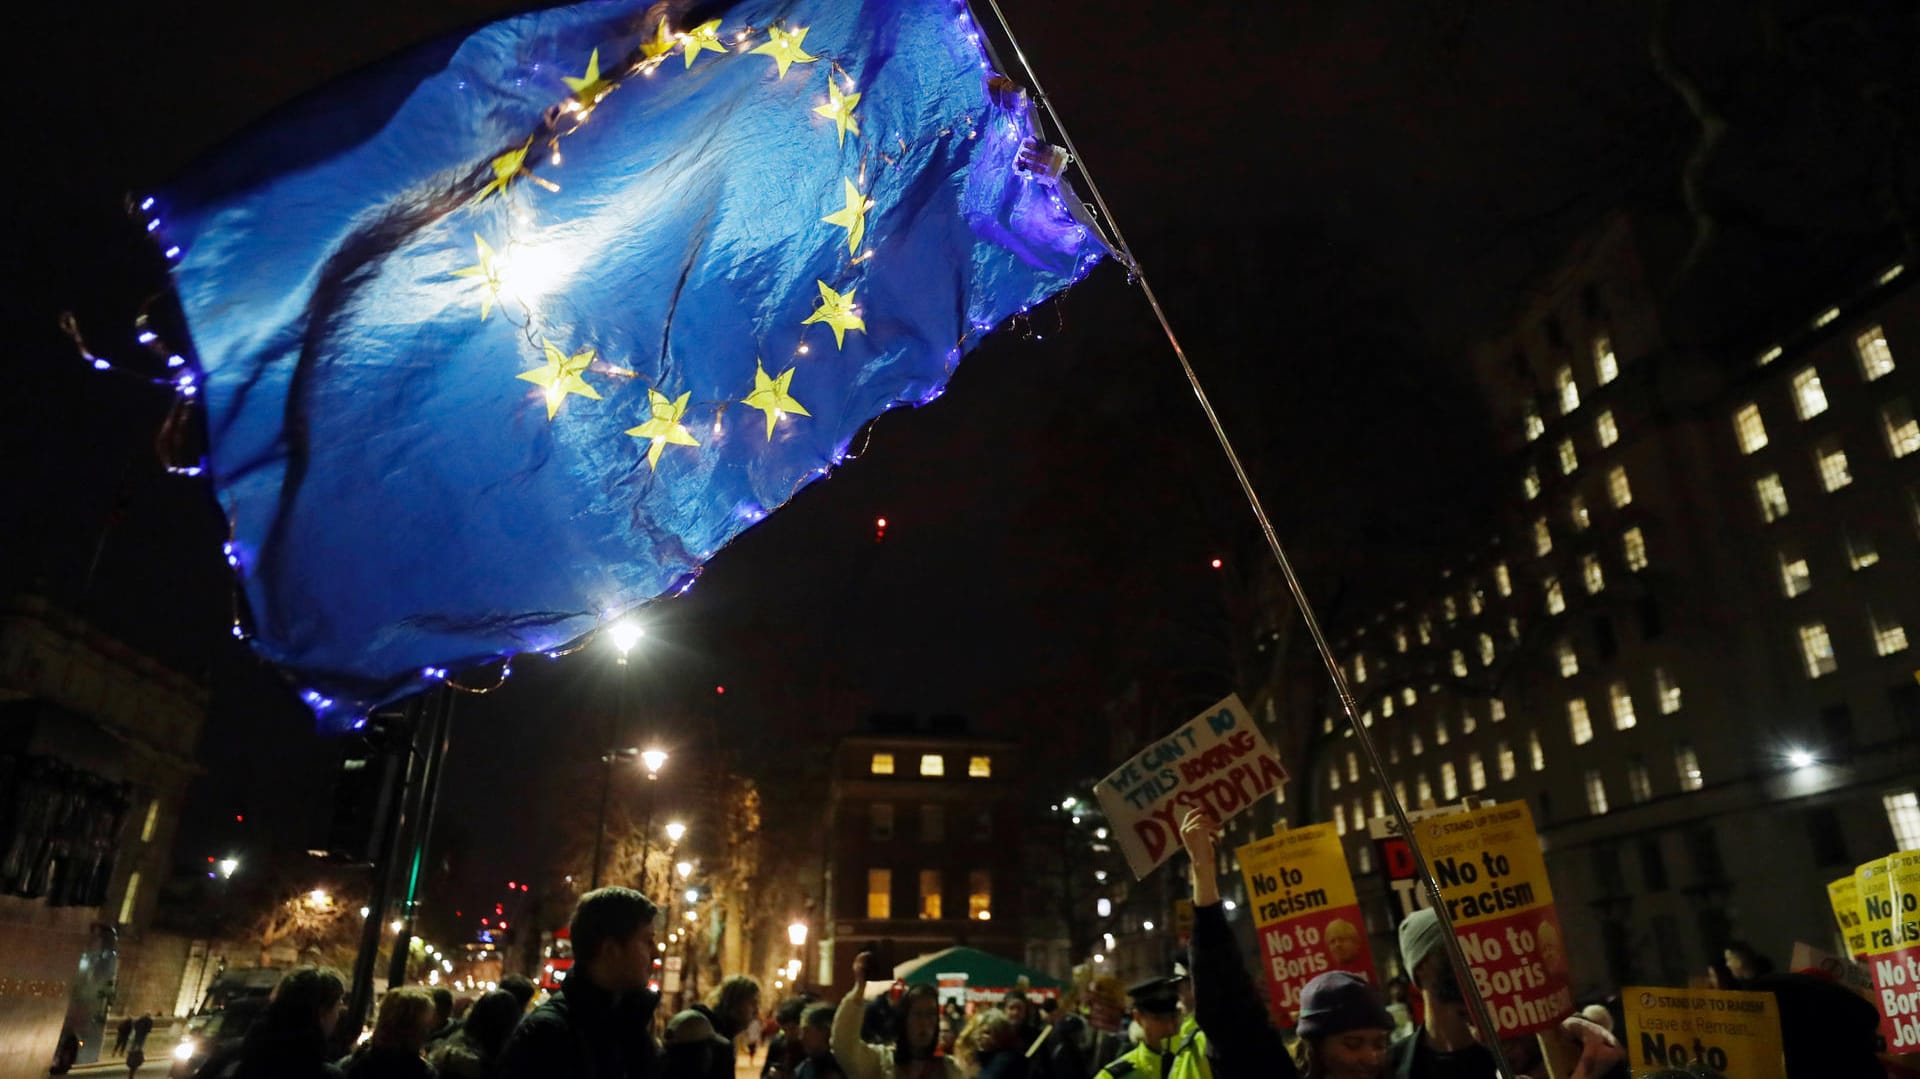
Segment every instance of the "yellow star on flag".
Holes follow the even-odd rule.
[[[776,378],[768,377],[763,365],[757,358],[754,390],[743,399],[743,403],[765,413],[767,429],[767,438],[770,442],[777,421],[787,412],[806,417],[811,414],[789,394],[789,388],[795,369],[790,367]]]
[[[822,300],[821,305],[802,324],[824,323],[831,327],[835,335],[837,347],[844,347],[844,332],[851,330],[865,331],[865,324],[853,306],[856,289],[849,289],[843,294],[837,292],[823,281],[816,281]]]
[[[703,51],[725,54],[726,50],[719,40],[717,32],[720,26],[720,20],[716,19],[700,25],[680,35],[679,43],[685,50],[685,67],[690,68],[698,55]]]
[[[677,399],[670,399],[655,389],[648,389],[652,417],[643,424],[624,431],[628,435],[652,440],[647,455],[650,467],[655,470],[666,445],[671,444],[698,447],[698,443],[682,423],[691,392],[682,393]]]
[[[857,253],[865,231],[864,217],[870,203],[851,180],[843,178],[845,207],[822,218],[824,222],[845,228],[848,232],[848,246],[850,253]]]
[[[676,37],[670,30],[666,19],[662,17],[658,22],[656,36],[652,41],[643,41],[641,46],[644,59],[649,60],[669,54],[677,45]]]
[[[481,321],[486,321],[494,304],[500,299],[502,267],[496,253],[484,239],[475,232],[474,236],[478,253],[478,264],[453,271],[454,276],[478,278],[481,289]]]
[[[774,25],[768,29],[769,41],[751,51],[755,54],[770,55],[776,62],[779,78],[784,78],[791,64],[797,62],[806,63],[815,62],[818,58],[805,52],[800,48],[809,29],[805,27],[790,31]]]
[[[524,170],[526,157],[532,142],[531,136],[522,147],[502,154],[494,158],[490,163],[494,178],[474,198],[475,203],[483,200],[496,191],[504,193],[513,179]]]
[[[583,379],[582,375],[596,359],[596,350],[588,347],[569,356],[551,342],[543,340],[546,362],[545,367],[516,375],[518,379],[528,381],[543,387],[548,417],[551,422],[567,395],[578,394],[596,400],[602,399],[600,394]]]
[[[837,128],[839,145],[844,146],[845,135],[850,131],[858,137],[860,133],[859,120],[852,114],[863,94],[858,93],[843,93],[837,82],[829,78],[829,103],[814,108],[812,113],[834,121]]]
[[[598,97],[609,85],[608,81],[602,77],[599,66],[597,48],[592,51],[587,69],[582,77],[563,76],[563,81],[574,93],[576,99],[584,106],[592,106]]]

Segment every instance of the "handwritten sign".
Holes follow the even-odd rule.
[[[1288,775],[1236,694],[1224,699],[1130,759],[1096,786],[1095,793],[1135,876],[1142,879],[1180,848],[1179,830],[1182,819],[1191,809],[1204,808],[1223,823],[1272,793]]]
[[[1310,979],[1330,970],[1344,970],[1374,981],[1373,959],[1342,843],[1331,823],[1289,830],[1240,848],[1236,853],[1246,880],[1261,960],[1270,993],[1270,1009],[1284,1027],[1297,1025],[1301,992]]]
[[[1564,941],[1537,834],[1526,802],[1511,802],[1415,822],[1414,829],[1453,922],[1480,995],[1486,1002],[1502,1038],[1521,1037],[1550,1029],[1573,1011]]]
[[[1771,993],[1652,987],[1626,987],[1621,990],[1630,1067],[1635,1075],[1659,1069],[1684,1068],[1695,1075],[1703,1065],[1715,1075],[1748,1079],[1786,1079],[1777,1002]]]
[[[1827,889],[1831,906],[1842,938],[1845,942],[1848,954],[1855,959],[1863,958],[1866,953],[1867,938],[1859,896],[1856,876],[1850,875],[1828,883]]]
[[[1882,1016],[1881,1032],[1892,1054],[1920,1053],[1920,850],[1899,853],[1864,864],[1856,869],[1857,888],[1867,939],[1866,961],[1874,981],[1875,1004]]]

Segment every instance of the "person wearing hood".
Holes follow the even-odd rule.
[[[1390,1069],[1395,1079],[1492,1079],[1500,1073],[1494,1053],[1475,1039],[1469,1009],[1445,947],[1445,929],[1432,909],[1421,909],[1407,916],[1399,927],[1399,940],[1403,966],[1410,974],[1423,1003],[1423,1024],[1391,1044]]]

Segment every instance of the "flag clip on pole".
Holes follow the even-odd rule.
[[[1133,255],[1086,162],[1048,98],[997,0],[986,0],[1028,81],[1076,166],[1124,261],[1128,264],[1236,478],[1337,693],[1346,720],[1361,745],[1394,818],[1408,844],[1440,925],[1449,962],[1462,977],[1460,982],[1484,1043],[1493,1051],[1503,1079],[1516,1079],[1516,1073],[1501,1047],[1492,1014],[1472,977],[1450,913],[1406,811],[1393,789],[1377,747],[1361,720],[1350,686],[1326,638],[1314,608],[1298,578],[1244,466],[1165,313],[1141,263]]]

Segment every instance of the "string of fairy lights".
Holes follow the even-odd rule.
[[[878,254],[867,242],[868,215],[881,209],[870,190],[871,174],[963,132],[967,140],[980,138],[990,110],[976,106],[911,143],[897,136],[891,146],[878,145],[863,132],[861,107],[871,96],[838,56],[807,51],[808,26],[744,24],[729,31],[718,18],[676,32],[663,16],[634,52],[605,70],[596,47],[576,75],[562,75],[567,94],[544,112],[537,130],[474,170],[477,189],[462,209],[480,215],[496,203],[507,209],[493,221],[500,246],[488,242],[486,219],[473,226],[475,262],[448,272],[447,282],[469,291],[482,322],[497,320],[521,333],[541,365],[514,375],[533,385],[552,424],[570,398],[605,399],[588,377],[637,381],[647,391],[649,418],[622,433],[648,443],[645,455],[651,472],[674,447],[702,448],[697,426],[710,445],[727,436],[726,411],[739,404],[763,414],[762,436],[770,442],[780,426],[811,415],[792,390],[793,375],[815,348],[807,332],[817,325],[832,333],[836,351],[844,349],[847,334],[867,332],[859,294]],[[825,93],[807,109],[833,137],[833,151],[843,160],[838,207],[820,220],[843,231],[844,255],[829,276],[816,280],[817,304],[793,331],[790,362],[773,372],[756,356],[751,388],[731,400],[692,402],[690,391],[670,392],[645,373],[609,360],[591,342],[568,346],[549,337],[543,297],[570,266],[555,245],[542,242],[531,188],[558,194],[568,153],[563,144],[590,122],[598,108],[633,79],[653,79],[668,71],[754,55],[769,57],[773,83],[816,69],[824,72]],[[89,349],[71,315],[61,322],[83,360],[96,370],[120,372],[172,390],[174,397],[157,446],[168,473],[198,478],[208,471],[204,454],[190,448],[189,418],[201,392],[200,377],[185,356],[150,325],[148,311],[157,296],[141,306],[134,337],[160,375],[110,361]],[[171,270],[182,258],[181,246],[168,240],[155,197],[127,204]],[[464,685],[439,667],[422,668],[418,680],[473,694],[491,693],[511,677],[513,656],[505,656],[489,684]],[[246,559],[231,533],[222,550],[236,577],[231,633],[239,641],[249,638],[238,583],[247,571]],[[964,3],[955,3],[955,16],[986,75],[992,72],[979,27]],[[789,495],[857,454],[843,443],[825,463],[797,478]],[[1078,204],[1068,208],[1054,184],[1048,190],[1055,207],[1079,218],[1075,240],[1085,240],[1092,215]],[[968,341],[993,327],[975,322],[944,356],[949,375]],[[300,695],[318,714],[331,711],[337,702],[310,688]],[[555,660],[589,646],[598,628],[566,647],[542,652]],[[1089,272],[1100,257],[1091,253],[1074,267],[1073,282]],[[1067,162],[1061,154],[1038,174],[1053,180]],[[1018,140],[1022,128],[1009,118],[997,134]],[[939,398],[938,384],[916,401],[888,403],[922,405]],[[697,567],[669,592],[681,595],[692,585]],[[602,629],[625,612],[609,608],[601,621]]]

